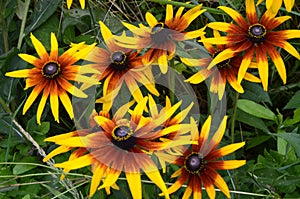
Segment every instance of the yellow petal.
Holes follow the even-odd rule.
[[[74,117],[73,109],[72,104],[69,97],[66,92],[61,92],[59,95],[59,97],[62,103],[70,117],[70,119],[73,119]]]
[[[95,165],[95,168],[93,172],[93,176],[91,182],[90,188],[90,192],[89,196],[92,197],[96,191],[99,185],[104,173],[105,173],[107,167],[100,163],[99,164],[98,163],[96,167]]]
[[[213,178],[213,183],[225,194],[227,198],[230,198],[230,193],[227,185],[223,178],[216,172],[214,171],[216,174],[214,180]]]
[[[43,160],[43,162],[45,162],[49,160],[53,157],[59,154],[65,153],[71,150],[72,148],[73,147],[64,146],[60,146],[58,147],[49,153]]]
[[[217,150],[219,151],[215,153],[218,153],[219,154],[218,156],[220,157],[225,156],[239,149],[245,145],[245,142],[239,142],[241,143],[236,143],[225,146]]]
[[[107,45],[107,41],[111,40],[113,36],[113,35],[108,27],[101,21],[99,21],[101,33],[104,40]]]
[[[142,199],[142,193],[141,178],[141,174],[139,173],[129,173],[125,172],[126,178],[132,195],[133,199]]]
[[[145,16],[146,18],[146,20],[150,27],[153,27],[158,24],[158,22],[154,16],[149,12],[147,12]]]
[[[173,6],[169,4],[167,4],[166,9],[166,13],[165,22],[169,21],[173,19]]]
[[[67,8],[70,9],[71,5],[73,1],[74,0],[67,0]]]
[[[45,88],[42,96],[42,97],[38,106],[37,113],[37,122],[40,126],[41,122],[40,121],[42,113],[44,109],[47,99],[49,95],[49,92],[45,92]]]
[[[110,169],[109,173],[108,173],[104,182],[98,189],[102,189],[103,188],[112,186],[117,180],[121,172],[122,171],[114,170],[115,169]]]
[[[39,59],[31,55],[27,54],[26,54],[21,53],[17,55],[25,61],[33,65],[34,65],[34,62]]]
[[[40,42],[31,32],[30,37],[35,49],[36,49],[36,51],[41,59],[43,59],[43,57],[48,57],[48,54],[45,48],[41,42]]]
[[[29,73],[31,69],[21,69],[23,70],[19,70],[5,73],[5,76],[19,78],[25,78],[29,76]]]
[[[50,93],[50,105],[55,121],[59,122],[59,109],[58,94],[56,83],[55,85],[52,89]]]
[[[77,169],[91,165],[94,161],[94,157],[90,154],[88,154],[83,156],[82,156],[76,159],[68,161],[62,163],[54,164],[55,167],[64,168],[71,169],[69,170]]]
[[[261,83],[261,80],[257,77],[250,73],[246,72],[246,73],[244,77],[245,80],[257,83]]]
[[[85,0],[79,0],[82,10],[83,9],[85,8]]]
[[[291,12],[293,5],[294,7],[295,0],[284,0],[284,3],[287,11],[290,12]]]
[[[164,182],[158,170],[154,170],[150,172],[146,172],[145,170],[145,173],[151,181],[155,183],[162,191],[166,199],[170,199],[168,192],[168,191]]]
[[[51,50],[50,55],[51,59],[56,60],[57,60],[58,56],[58,43],[55,35],[52,31],[51,36]]]
[[[221,52],[214,58],[213,59],[210,64],[209,64],[207,68],[208,70],[210,69],[219,63],[220,63],[231,58],[235,56],[236,52],[235,52],[230,49],[226,49]]]

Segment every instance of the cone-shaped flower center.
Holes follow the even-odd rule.
[[[50,79],[54,78],[60,74],[60,65],[56,62],[49,62],[47,63],[43,66],[42,71],[43,76],[47,77],[45,78],[50,78]]]
[[[230,63],[231,59],[229,59],[231,58],[227,59],[217,64],[216,65],[218,69],[220,69],[228,67],[230,68],[231,67],[229,63]],[[220,50],[216,51],[213,55],[212,53],[212,59],[216,57],[216,56],[222,52],[222,50]]]
[[[112,133],[112,142],[117,146],[122,149],[127,150],[128,150],[134,146],[136,142],[136,138],[133,135],[133,133],[129,126],[119,126],[115,127]]]
[[[254,43],[259,43],[264,41],[267,31],[265,27],[261,24],[256,23],[258,24],[251,25],[248,30],[248,38]]]
[[[201,172],[205,167],[205,161],[200,155],[196,153],[193,153],[186,157],[184,165],[185,169],[190,173],[195,174]]]
[[[109,65],[113,70],[118,71],[122,71],[128,68],[128,66],[127,57],[125,53],[121,51],[116,51],[112,53],[110,57],[111,59],[111,64]]]
[[[151,37],[154,42],[160,44],[165,42],[169,39],[170,31],[166,25],[164,23],[160,22],[154,26],[151,30]]]

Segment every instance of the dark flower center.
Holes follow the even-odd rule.
[[[216,65],[218,69],[220,69],[228,67],[230,68],[230,64],[229,64],[231,60],[230,58],[228,59],[227,59],[221,62]],[[220,50],[216,52],[212,55],[212,59],[213,59],[219,54],[223,51],[221,50]]]
[[[159,44],[163,43],[167,40],[168,40],[170,35],[170,31],[166,25],[164,23],[160,22],[154,26],[151,30],[151,36],[152,40]]]
[[[184,166],[189,173],[196,174],[202,171],[205,167],[206,162],[205,161],[200,155],[196,153],[193,153],[189,155],[185,160]]]
[[[113,136],[112,142],[117,146],[122,149],[127,150],[128,150],[134,146],[136,142],[136,138],[133,135],[133,133],[129,126],[117,126],[119,127],[115,127],[112,133],[112,138]]]
[[[259,43],[264,41],[265,39],[265,38],[267,31],[265,27],[266,26],[264,26],[260,24],[253,24],[255,25],[251,25],[248,30],[248,38],[249,38],[251,42],[255,43]]]
[[[50,79],[54,78],[60,74],[60,65],[56,62],[49,62],[45,64],[42,69],[42,73],[46,78],[50,78]]]
[[[122,71],[128,68],[128,64],[127,57],[125,53],[121,51],[116,51],[112,53],[110,57],[111,59],[111,64],[109,65],[113,70],[118,71]]]

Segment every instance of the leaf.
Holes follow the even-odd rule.
[[[237,107],[245,112],[250,114],[256,117],[266,119],[275,121],[276,117],[276,115],[269,109],[261,105],[249,100],[243,99],[239,99],[237,103]]]
[[[297,91],[294,95],[289,101],[284,108],[284,109],[288,109],[299,108],[300,106],[300,91]]]
[[[22,199],[30,199],[30,197],[31,199],[30,194],[25,195]]]
[[[269,94],[263,90],[262,86],[258,85],[260,84],[245,81],[245,82],[242,83],[245,91],[243,94],[240,94],[240,98],[246,99],[257,102],[267,102],[271,104],[272,104],[271,100],[270,99]]]
[[[300,157],[300,134],[294,133],[281,133],[277,134],[272,134],[272,135],[282,138],[290,144],[294,149],[298,157]]]
[[[18,164],[14,166],[13,170],[13,174],[16,175],[22,174],[37,167],[37,165],[29,164]],[[36,158],[34,157],[26,157],[21,160],[23,162],[25,162],[32,163],[36,161]]]
[[[252,139],[248,141],[247,142],[246,150],[250,149],[259,145],[263,143],[271,138],[271,136],[267,135],[261,135],[263,136],[259,136],[255,137]]]
[[[291,126],[299,122],[300,122],[300,108],[298,108],[294,111],[294,115],[292,119],[287,119],[282,123],[286,126]]]
[[[34,133],[41,135],[47,134],[50,129],[50,122],[42,122],[41,125],[38,125],[36,122],[36,118],[35,116],[33,117],[29,120],[27,124],[26,129],[28,132],[33,134]]]
[[[45,184],[42,184],[42,186],[43,186],[49,190],[53,195],[57,196],[57,198],[64,199],[68,199],[70,198],[64,195],[60,193],[62,192],[60,192],[54,188],[51,187]]]
[[[262,119],[256,117],[249,114],[238,109],[237,110],[237,115],[236,120],[248,125],[254,127],[263,131],[267,133],[269,132],[269,130],[267,126],[265,124]]]
[[[62,2],[59,0],[39,0],[33,13],[33,18],[31,24],[27,26],[27,27],[24,32],[25,34],[26,35],[35,30],[50,18],[54,13],[57,9],[58,4]]]

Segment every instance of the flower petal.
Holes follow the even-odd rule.
[[[34,48],[35,48],[37,53],[42,60],[47,59],[48,59],[49,56],[45,48],[41,42],[31,33],[30,36],[33,46],[34,44]]]
[[[132,195],[133,199],[142,199],[142,193],[141,178],[141,174],[139,173],[133,173],[125,172],[126,178]]]
[[[154,16],[149,12],[147,12],[145,16],[146,18],[146,20],[150,27],[153,27],[158,24],[158,22]]]

